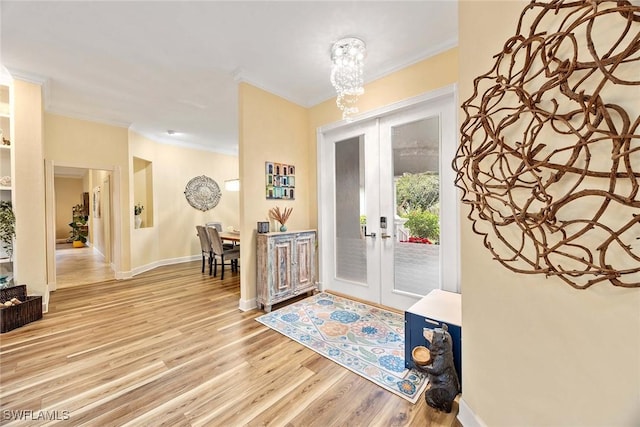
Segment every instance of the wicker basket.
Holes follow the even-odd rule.
[[[0,307],[0,333],[5,333],[31,322],[42,318],[42,296],[26,296],[26,285],[19,285],[10,288],[0,289],[0,302],[2,303],[13,298],[19,299],[23,303],[12,306],[4,306]]]

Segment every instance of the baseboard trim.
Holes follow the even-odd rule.
[[[49,313],[48,312],[48,307],[50,295],[50,292],[47,292],[42,298],[43,304],[42,302],[43,308],[43,314]]]
[[[123,280],[128,279],[133,277],[133,275],[131,271],[115,271],[115,269],[113,267],[114,273],[114,278],[117,280]]]
[[[104,259],[106,258],[105,256],[97,247],[93,246],[92,246],[94,253],[96,253]]]
[[[121,272],[124,278],[130,278],[140,274],[154,269],[163,266],[184,263],[198,260],[202,259],[200,255],[192,255],[183,257],[160,260],[141,266],[135,268],[128,272]],[[116,276],[120,276],[117,273]]]
[[[465,427],[487,427],[487,425],[472,411],[470,407],[462,397],[461,397],[459,401],[459,412],[457,416],[458,421]]]
[[[246,300],[240,299],[239,302],[239,309],[244,312],[257,308],[257,303],[256,298],[251,298],[253,299]]]

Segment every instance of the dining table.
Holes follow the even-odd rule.
[[[238,232],[232,232],[227,231],[219,233],[221,239],[224,241],[233,242],[231,243],[238,244],[240,241],[240,233]]]

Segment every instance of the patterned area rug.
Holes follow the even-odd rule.
[[[404,319],[402,315],[329,294],[321,293],[256,318],[256,320],[328,358],[382,387],[410,401],[415,403],[427,385],[427,378],[422,372],[406,369],[404,363]]]

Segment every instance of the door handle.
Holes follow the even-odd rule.
[[[366,227],[364,227],[364,236],[366,237],[370,237],[374,238],[376,237],[376,233],[374,232],[369,233],[371,234],[367,234]]]
[[[392,237],[393,236],[384,232],[381,235],[381,236],[383,239],[387,239]]]

